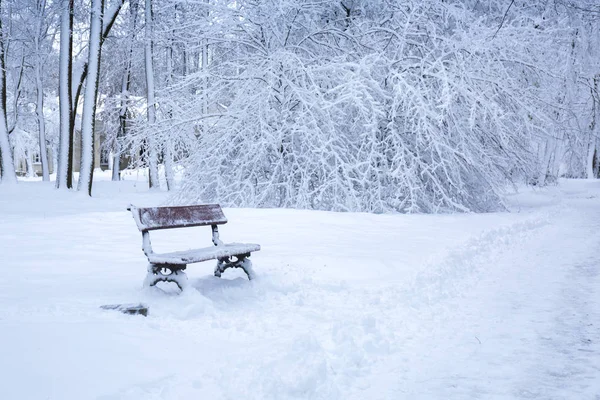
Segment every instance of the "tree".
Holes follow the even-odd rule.
[[[122,76],[120,96],[119,121],[118,135],[113,141],[113,158],[112,181],[120,181],[120,168],[121,150],[119,142],[120,138],[124,138],[127,134],[128,123],[127,119],[128,115],[128,105],[131,82],[131,70],[134,46],[134,42],[137,26],[137,20],[139,4],[137,0],[130,0],[129,5],[130,9],[129,28],[129,32],[126,45],[127,46],[124,72]]]
[[[90,29],[87,69],[87,84],[85,89],[83,109],[81,135],[82,139],[81,152],[81,163],[78,190],[81,191],[86,190],[90,197],[92,193],[92,185],[94,165],[94,136],[96,117],[96,104],[97,100],[100,71],[100,64],[102,40],[102,28],[104,8],[104,0],[92,0],[91,6]]]
[[[145,0],[145,30],[146,36],[145,41],[145,67],[147,91],[147,116],[148,124],[151,128],[156,121],[155,81],[153,63],[153,27],[152,0]],[[152,137],[148,137],[147,143],[147,147],[149,170],[149,188],[159,188],[158,165],[157,145]]]
[[[95,56],[90,57],[89,46],[94,46],[93,51],[98,51],[99,58],[102,42],[109,34],[123,4],[123,0],[116,0],[104,13],[104,1],[100,6],[95,2],[91,8],[90,27],[99,21],[100,25],[95,27],[94,34],[94,39],[90,38],[88,45],[88,53],[87,62],[80,61],[77,68],[73,69],[73,26],[74,4],[73,0],[63,0],[61,19],[60,65],[59,92],[61,114],[60,143],[57,182],[57,187],[72,188],[72,182],[73,138],[78,101],[88,76],[92,82],[89,86],[91,91],[86,97],[90,100],[97,97],[97,89],[99,73],[99,61],[97,70],[89,71],[90,60],[96,65]],[[91,195],[91,189],[93,172],[93,125],[95,121],[90,122],[90,117],[95,118],[95,106],[89,104],[83,108],[88,110],[85,117],[81,119],[86,121],[85,135],[92,135],[91,137],[84,137],[83,126],[82,124],[82,164],[80,168],[84,168],[84,174],[80,174],[78,188],[82,191],[84,186]],[[98,7],[101,7],[99,16],[97,12]],[[96,33],[97,29],[99,33],[99,42]],[[90,159],[90,150],[92,155]]]
[[[72,146],[73,140],[74,119],[72,116],[74,112],[71,94],[72,76],[72,57],[73,35],[73,24],[74,4],[74,0],[63,0],[61,13],[60,44],[59,89],[60,127],[60,138],[56,187],[66,189],[72,188],[72,158],[73,150]]]
[[[46,0],[37,0],[36,5],[36,16],[37,22],[34,37],[35,52],[36,56],[35,65],[36,95],[36,112],[38,125],[39,143],[39,151],[42,170],[42,176],[44,181],[50,181],[49,174],[48,154],[46,142],[46,127],[44,113],[44,97],[43,72],[44,58],[42,52],[42,42],[46,35],[48,27],[44,25],[44,21],[47,17],[46,12]]]
[[[5,43],[6,39],[3,28],[1,14],[0,16],[0,149],[1,171],[0,175],[3,183],[16,183],[17,181],[9,138],[9,133],[7,119],[7,101],[6,84]],[[0,15],[3,8],[2,0],[0,0]]]
[[[302,3],[267,1],[259,3],[238,1],[235,7],[213,2],[208,18],[204,8],[186,10],[196,12],[197,34],[192,37],[195,44],[210,40],[212,61],[206,71],[197,72],[170,86],[177,100],[172,119],[164,122],[161,128],[172,133],[189,125],[199,134],[197,145],[192,146],[179,198],[185,202],[214,201],[236,206],[263,206],[385,212],[487,211],[502,208],[501,196],[507,184],[532,175],[537,161],[532,145],[535,136],[541,134],[546,114],[538,113],[534,85],[521,77],[536,74],[537,60],[532,59],[522,39],[533,32],[522,27],[515,40],[500,34],[492,41],[499,19],[483,20],[464,2],[409,2],[398,6],[382,1],[363,1]],[[497,6],[495,17],[501,17],[505,10]]]

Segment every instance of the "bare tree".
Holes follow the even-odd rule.
[[[9,133],[7,121],[7,109],[6,105],[7,101],[6,85],[5,46],[5,37],[2,24],[1,15],[3,8],[2,0],[0,0],[0,144],[1,174],[2,182],[9,183],[17,183],[16,173],[13,160],[12,152],[9,140]]]
[[[46,34],[47,28],[44,27],[44,22],[46,15],[46,0],[37,0],[36,4],[37,10],[37,25],[35,31],[34,42],[36,58],[35,63],[36,97],[36,112],[38,125],[39,141],[39,150],[43,181],[50,181],[49,175],[48,152],[46,142],[46,130],[44,112],[44,103],[43,68],[44,59],[42,53],[42,42]]]
[[[151,128],[156,122],[155,89],[155,81],[153,63],[153,23],[152,0],[145,0],[145,32],[146,36],[145,49],[145,66],[147,90],[147,116],[148,124]],[[158,173],[158,163],[157,144],[153,137],[148,137],[147,143],[147,147],[149,170],[149,188],[160,188]]]
[[[81,151],[81,159],[80,174],[78,184],[78,190],[81,191],[85,190],[90,197],[92,193],[92,187],[94,164],[94,138],[98,90],[100,71],[100,64],[102,40],[102,25],[104,9],[104,0],[92,0],[91,6],[90,29],[87,69],[87,83],[84,95],[81,135],[82,140]]]
[[[113,142],[113,158],[112,181],[120,181],[120,168],[121,152],[119,140],[127,135],[128,124],[127,120],[128,112],[129,93],[131,84],[131,69],[134,46],[134,42],[137,26],[137,20],[139,4],[138,0],[129,0],[130,13],[129,24],[129,31],[126,44],[127,48],[126,52],[125,69],[122,77],[120,97],[119,122],[119,129],[117,137]]]
[[[61,4],[62,5],[61,16],[59,70],[59,97],[60,119],[60,139],[58,161],[58,168],[56,182],[56,187],[66,189],[72,188],[72,175],[73,135],[74,119],[72,118],[73,108],[71,93],[72,71],[73,24],[74,6],[74,0],[63,0]]]

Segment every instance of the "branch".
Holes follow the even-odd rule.
[[[103,42],[108,36],[113,25],[124,2],[124,0],[119,0],[118,2],[114,3],[112,7],[104,13],[102,35],[101,42]],[[85,61],[78,80],[79,83],[75,92],[76,93],[72,93],[73,99],[73,113],[72,117],[74,122],[77,111],[77,106],[81,91],[87,75],[88,65]]]
[[[23,71],[25,66],[25,56],[23,52],[22,56],[17,81],[15,85],[14,93],[13,106],[13,120],[11,125],[8,129],[8,133],[11,134],[17,126],[19,114],[18,109],[18,103],[21,93],[21,88],[23,75]]]
[[[510,9],[514,3],[515,0],[512,0],[505,13],[504,14],[500,24],[498,28],[492,37],[492,39],[494,39],[502,27],[504,23],[508,13]]]

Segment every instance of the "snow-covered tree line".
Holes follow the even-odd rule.
[[[104,144],[113,155],[113,179],[118,179],[119,158],[125,155],[137,166],[148,166],[151,187],[158,185],[160,170],[171,190],[175,186],[174,171],[179,164],[185,172],[175,198],[181,202],[219,202],[225,205],[261,207],[290,207],[341,210],[420,212],[483,211],[501,208],[501,195],[509,186],[522,182],[539,185],[553,183],[558,176],[598,178],[600,166],[599,156],[600,5],[591,0],[445,0],[328,0],[320,1],[264,0],[202,0],[2,1],[2,42],[7,65],[5,123],[0,119],[3,181],[11,180],[10,156],[35,142],[56,147],[60,187],[71,187],[69,165],[74,126],[80,123],[84,142],[79,189],[91,192],[93,140],[89,143],[96,119],[102,121],[108,139]],[[16,140],[20,132],[36,132],[27,140]],[[55,111],[43,115],[44,99]],[[43,120],[53,131],[43,136]],[[72,31],[72,46],[63,31]],[[33,13],[19,9],[27,2]],[[19,37],[18,29],[32,31]]]

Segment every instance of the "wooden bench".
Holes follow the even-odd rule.
[[[143,240],[142,248],[149,261],[148,272],[143,286],[153,286],[162,281],[176,283],[182,291],[187,286],[187,277],[184,271],[188,264],[216,259],[217,263],[213,274],[218,277],[228,268],[242,268],[250,280],[254,278],[251,262],[249,258],[252,252],[260,250],[260,245],[256,244],[235,243],[225,244],[219,238],[218,226],[228,222],[221,208],[218,204],[203,205],[163,207],[139,208],[132,205],[128,207],[132,214],[139,230],[141,231]],[[159,254],[153,252],[150,239],[149,232],[153,230],[193,227],[198,226],[212,226],[212,246],[203,248]]]

